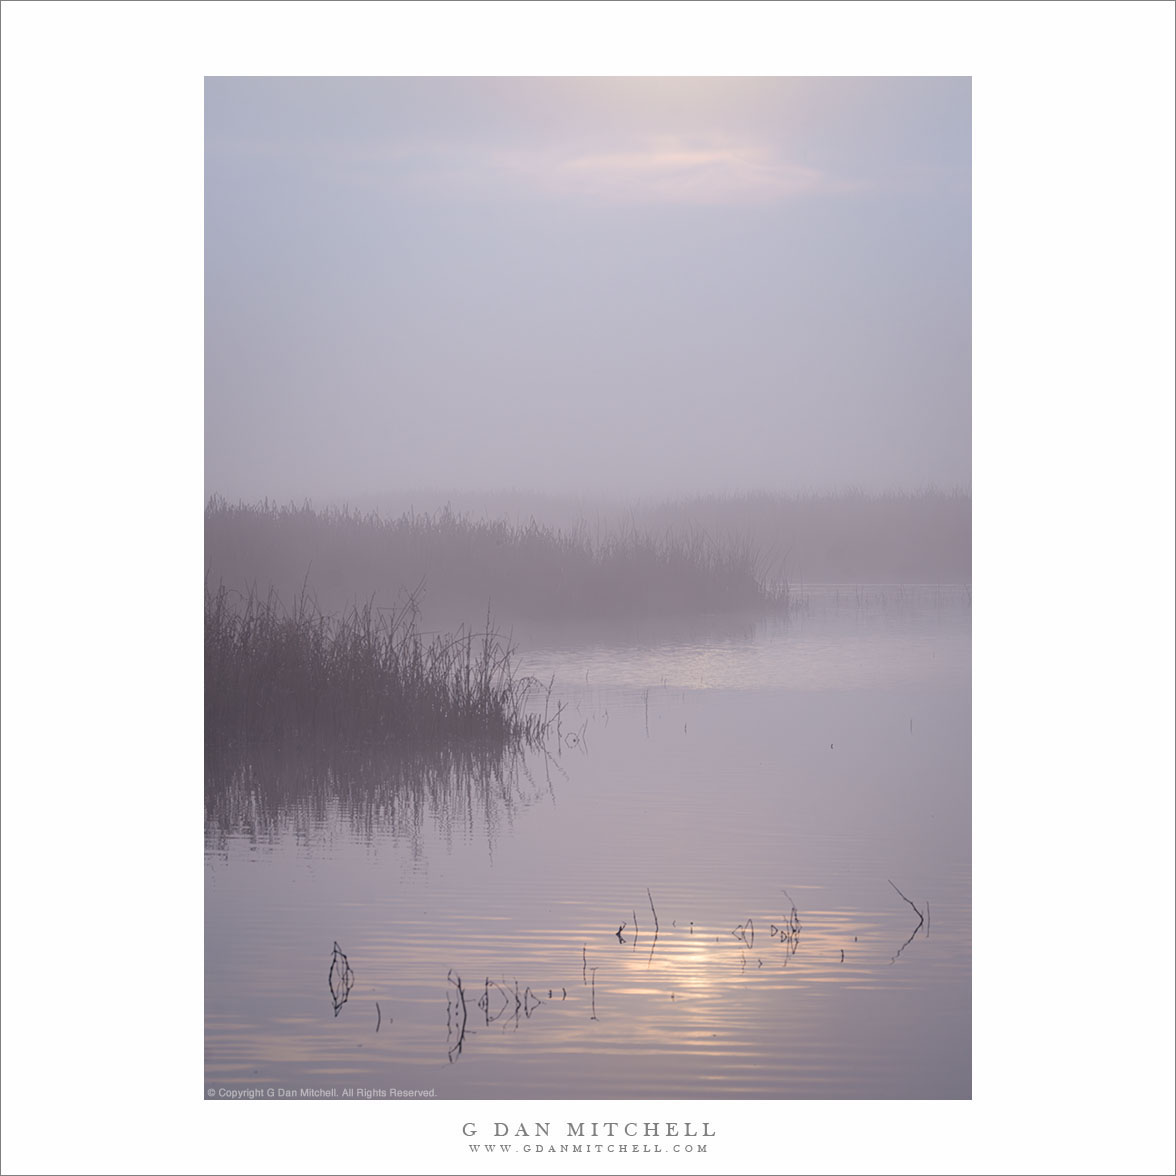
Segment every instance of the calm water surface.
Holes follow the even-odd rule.
[[[545,681],[564,704],[557,741],[497,770],[462,760],[389,769],[262,765],[206,798],[206,1087],[431,1089],[437,1098],[969,1098],[971,1093],[970,594],[962,589],[870,589],[807,589],[803,605],[786,619],[517,635],[522,670]]]

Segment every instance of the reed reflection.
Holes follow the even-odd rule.
[[[537,973],[572,944],[577,928],[553,926],[528,949],[504,940],[497,960],[503,972],[478,971],[472,984],[453,966],[444,974],[446,1062],[453,1064],[465,1057],[469,1048],[515,1034],[528,1023],[547,1040],[547,1048],[622,1040],[663,1050],[675,1042],[702,1042],[712,1054],[717,1033],[751,1024],[765,1006],[805,984],[822,988],[840,984],[859,994],[894,983],[883,978],[915,935],[894,952],[888,941],[891,919],[882,912],[807,911],[804,922],[789,894],[783,892],[789,907],[771,921],[764,906],[734,925],[673,919],[663,932],[652,892],[646,889],[652,924],[640,929],[635,908],[615,932],[599,926],[539,983]],[[378,990],[399,1016],[384,1015],[378,1002],[366,1004],[376,1034],[385,1020],[411,1033],[439,1023],[427,1010],[440,993],[407,963],[413,946],[397,941],[394,958],[384,952],[360,949],[366,979],[371,973],[382,978]],[[355,974],[337,941],[331,961],[329,987],[336,1018],[350,996]],[[414,1045],[426,1059],[443,1044],[429,1031]],[[921,917],[914,931],[928,933],[926,915],[890,885]],[[658,950],[643,950],[651,939]]]
[[[481,1019],[486,1031],[496,1026],[503,1031],[511,1027],[517,1032],[523,1019],[529,1021],[541,1006],[552,1001],[566,1001],[568,996],[566,986],[546,989],[546,998],[529,986],[521,989],[517,978],[512,984],[503,979],[501,983],[486,977],[483,982],[483,991],[474,1004],[481,1014]],[[460,976],[451,969],[447,976],[447,1056],[450,1063],[456,1062],[465,1048],[467,1037],[476,1036],[477,1030],[471,1027],[470,1000]]]
[[[231,837],[245,837],[254,844],[292,836],[303,842],[343,824],[354,841],[369,842],[381,837],[395,837],[416,844],[425,830],[433,827],[447,839],[481,831],[492,843],[504,827],[510,828],[516,813],[552,791],[551,762],[542,751],[533,753],[534,767],[521,749],[458,745],[388,748],[373,752],[285,750],[273,747],[240,752],[208,751],[205,772],[205,823],[207,848],[224,852]]]

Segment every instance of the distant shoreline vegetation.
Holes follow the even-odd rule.
[[[394,598],[407,590],[422,599],[430,614],[465,617],[484,614],[489,605],[496,617],[546,621],[615,619],[783,608],[789,599],[786,584],[768,580],[766,565],[751,538],[728,534],[717,540],[701,528],[666,529],[661,535],[626,527],[593,537],[583,522],[565,531],[531,520],[523,525],[459,515],[447,507],[434,514],[407,513],[391,520],[340,507],[317,510],[311,506],[231,505],[216,496],[208,501],[205,516],[206,568],[210,577],[244,592],[262,584],[288,599],[304,589],[331,612],[353,607],[356,600]]]
[[[728,535],[754,543],[769,581],[787,580],[793,587],[806,583],[873,584],[967,584],[971,582],[971,490],[961,487],[869,492],[849,487],[840,490],[789,494],[775,492],[713,493],[625,502],[564,495],[536,495],[513,491],[451,494],[425,490],[352,498],[350,505],[391,518],[410,509],[439,511],[445,505],[472,518],[535,519],[547,526],[572,530],[587,519],[596,534],[630,529],[653,534],[703,532],[722,542]]]

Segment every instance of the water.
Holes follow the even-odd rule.
[[[785,619],[519,635],[522,669],[549,683],[563,704],[558,741],[495,772],[462,760],[406,767],[400,775],[261,765],[229,795],[211,795],[206,832],[206,1086],[214,1088],[426,1090],[438,1098],[969,1098],[971,1093],[970,596],[961,589],[808,589],[806,605]]]

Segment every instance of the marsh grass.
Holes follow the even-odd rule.
[[[468,616],[491,603],[496,616],[537,620],[610,619],[723,612],[780,607],[788,602],[784,584],[769,584],[755,545],[748,537],[717,540],[699,526],[655,532],[626,525],[594,536],[583,522],[565,531],[531,521],[524,524],[462,516],[447,508],[433,515],[409,513],[393,519],[341,509],[316,510],[310,506],[236,505],[214,497],[205,508],[206,565],[216,579],[241,589],[252,583],[272,584],[287,595],[306,580],[318,598],[337,610],[371,594],[423,589],[430,612]]]
[[[494,750],[541,743],[550,719],[528,712],[527,697],[540,684],[514,675],[511,648],[488,624],[484,631],[463,630],[426,639],[418,627],[416,600],[410,596],[395,609],[381,610],[369,604],[336,618],[325,616],[304,592],[288,610],[273,592],[264,600],[251,593],[241,597],[223,586],[205,594],[205,753],[268,745],[294,746],[309,752],[333,754],[385,747],[407,749],[457,743]]]

